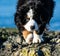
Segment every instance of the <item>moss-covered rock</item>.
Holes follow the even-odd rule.
[[[45,39],[44,43],[39,44],[37,43],[38,44],[33,44],[29,45],[25,44],[22,43],[22,47],[19,43],[20,43],[20,39],[19,34],[13,31],[11,34],[8,30],[7,35],[8,36],[4,35],[6,32],[7,31],[4,32],[2,33],[1,31],[0,34],[1,32],[0,37],[0,41],[3,43],[0,45],[0,56],[60,56],[60,32],[48,31],[46,31],[43,35],[44,41]],[[2,38],[5,38],[6,37],[8,38],[4,41],[5,42],[1,41]]]

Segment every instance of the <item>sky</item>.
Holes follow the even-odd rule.
[[[14,13],[16,12],[16,8],[17,0],[0,0],[0,28],[6,27],[15,28],[16,26],[14,22]],[[60,31],[60,0],[53,0],[55,1],[55,5],[54,12],[53,16],[50,22],[49,29],[55,31]]]

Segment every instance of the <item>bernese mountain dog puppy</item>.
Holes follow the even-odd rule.
[[[15,14],[15,23],[19,31],[21,38],[22,41],[23,37],[25,39],[26,43],[30,44],[31,43],[40,43],[44,41],[44,38],[43,40],[42,35],[45,29],[47,24],[49,24],[49,22],[53,14],[54,5],[54,1],[52,0],[18,0],[16,13]],[[22,34],[22,35],[21,36],[21,34]]]

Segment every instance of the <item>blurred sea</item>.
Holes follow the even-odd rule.
[[[16,27],[14,21],[14,14],[16,10],[16,8],[17,0],[0,0],[0,28],[3,27],[1,28],[5,27],[14,28]],[[54,14],[50,22],[49,29],[52,30],[56,31],[60,31],[60,0],[54,0],[55,2]]]

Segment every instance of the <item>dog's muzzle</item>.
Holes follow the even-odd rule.
[[[33,30],[35,29],[35,28],[35,25],[30,27],[32,31]]]
[[[28,31],[32,32],[32,31],[40,29],[38,27],[38,25],[35,20],[32,19],[24,25],[24,28]]]

